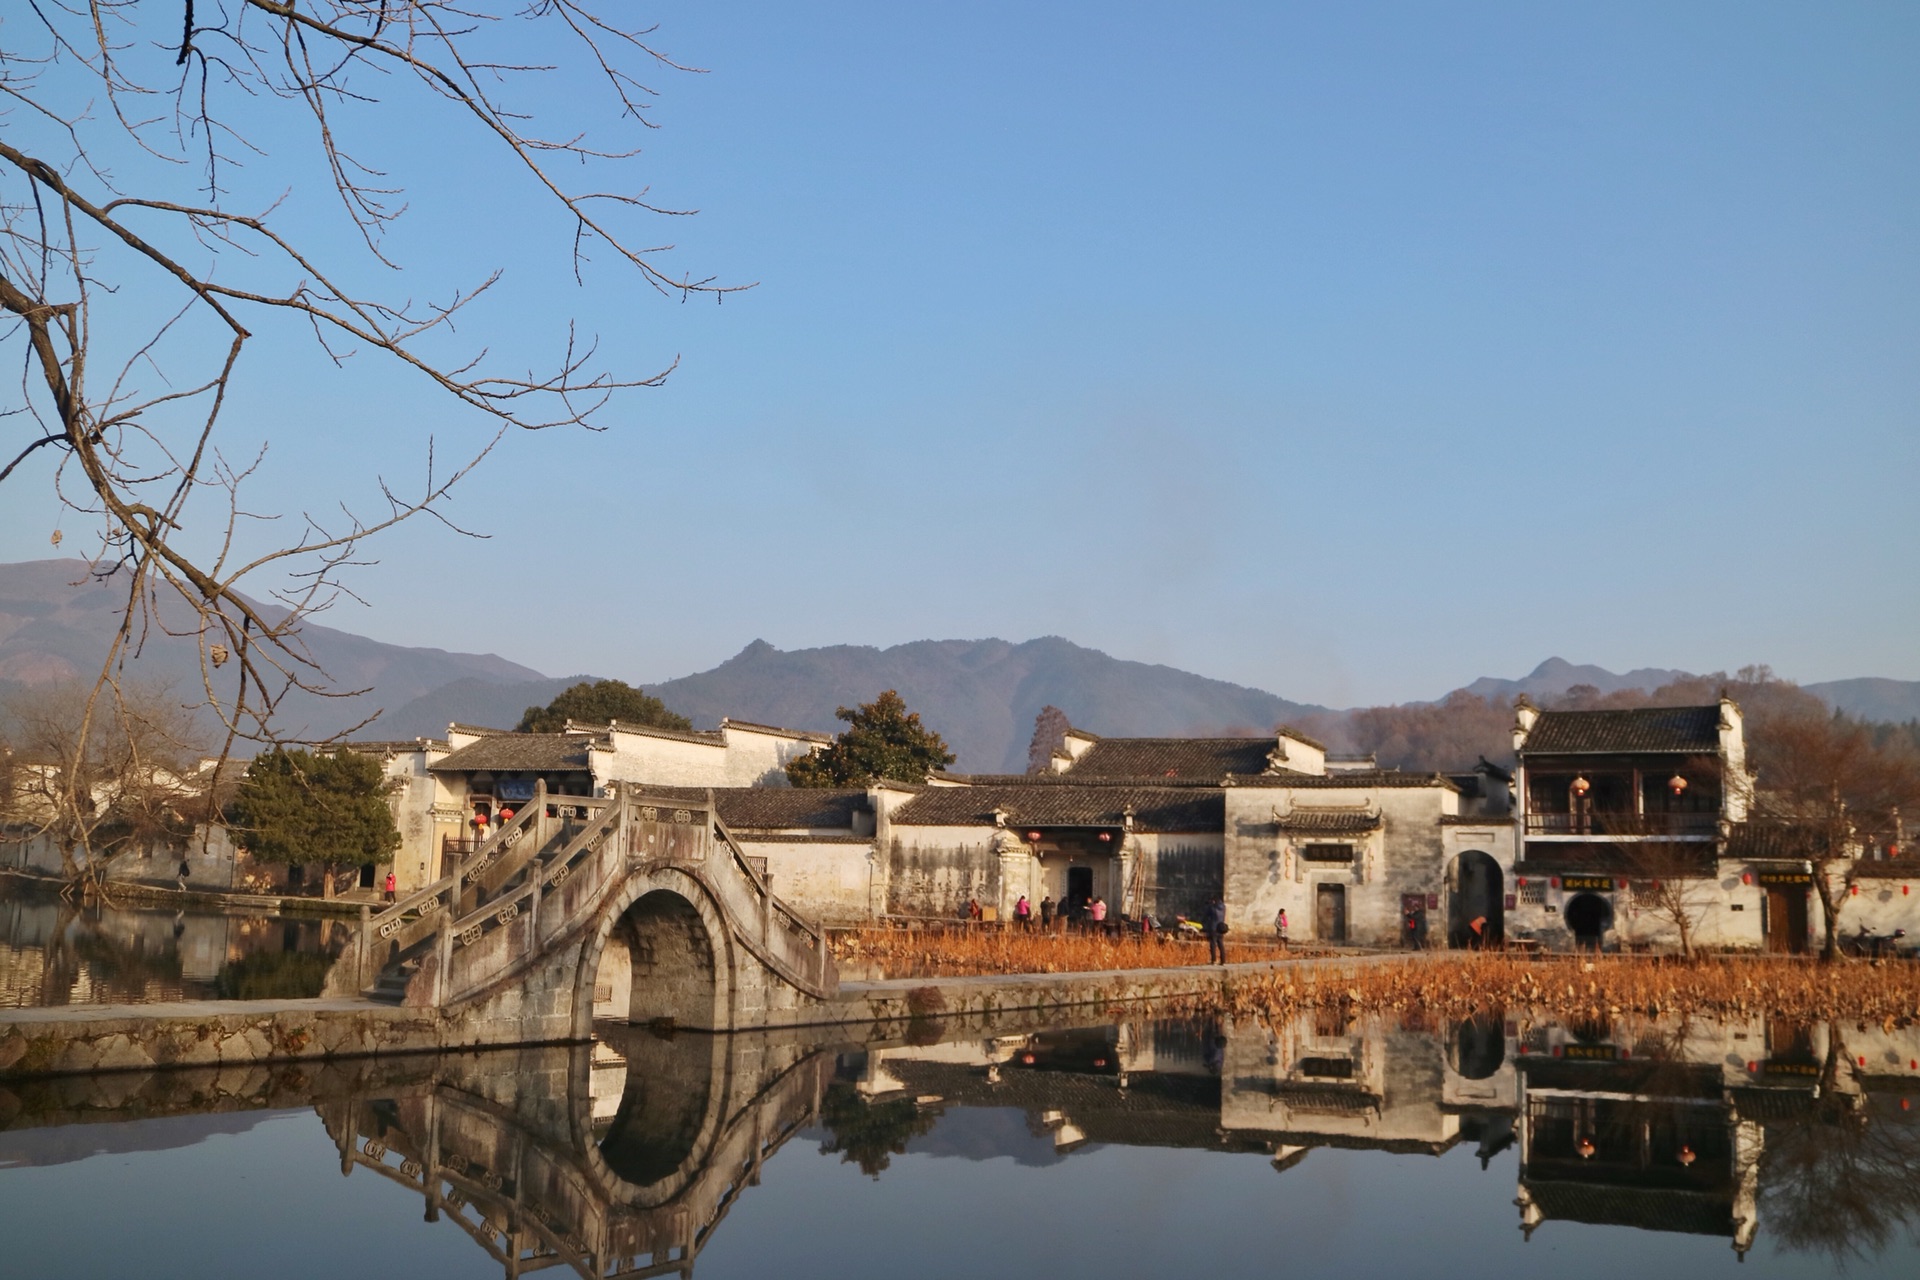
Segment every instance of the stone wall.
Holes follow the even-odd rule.
[[[766,837],[738,836],[747,855],[766,858],[774,894],[808,917],[836,925],[860,923],[871,919],[886,907],[885,868],[876,866],[875,842],[869,837]]]
[[[1417,893],[1434,904],[1427,912],[1429,945],[1444,945],[1444,854],[1439,819],[1459,797],[1452,790],[1438,786],[1341,790],[1332,796],[1354,813],[1378,813],[1379,825],[1372,830],[1342,835],[1303,834],[1284,830],[1274,812],[1288,813],[1293,797],[1270,788],[1229,788],[1226,793],[1225,874],[1229,924],[1237,931],[1271,936],[1279,909],[1287,909],[1292,939],[1314,941],[1317,885],[1341,885],[1345,891],[1346,942],[1389,947],[1400,944],[1402,895]],[[1314,862],[1305,856],[1306,845],[1350,844],[1354,855],[1350,862]],[[1329,793],[1320,790],[1313,797],[1324,805]]]

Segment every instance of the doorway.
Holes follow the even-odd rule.
[[[1502,869],[1496,860],[1482,850],[1467,850],[1457,856],[1448,870],[1448,945],[1455,948],[1476,948],[1501,945],[1504,928],[1504,879]]]
[[[1599,950],[1605,932],[1612,925],[1613,913],[1611,905],[1605,898],[1593,893],[1580,893],[1566,903],[1564,917],[1568,928],[1573,933],[1577,949]]]
[[[1801,954],[1806,951],[1809,916],[1807,889],[1802,886],[1769,885],[1766,889],[1764,928],[1766,952]]]
[[[369,862],[361,865],[359,872],[359,888],[370,889],[376,887],[376,869],[375,864]]]
[[[1315,938],[1323,942],[1345,942],[1347,938],[1346,885],[1321,883],[1315,886]]]
[[[1093,869],[1089,866],[1070,866],[1067,870],[1067,890],[1062,912],[1068,919],[1080,919],[1093,896]]]

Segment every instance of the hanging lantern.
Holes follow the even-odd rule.
[[[1102,831],[1097,837],[1100,842],[1111,842],[1112,836],[1110,832]]]
[[[1037,843],[1042,837],[1040,831],[1035,830],[1027,832],[1027,840]]]
[[[484,813],[476,811],[472,819],[473,826],[481,827],[486,825],[488,819]]]
[[[1858,896],[1859,892],[1859,888],[1858,884],[1849,885],[1850,896]]]
[[[1589,1159],[1595,1154],[1596,1148],[1590,1138],[1582,1137],[1577,1145],[1576,1150],[1582,1159]]]
[[[1550,879],[1550,886],[1556,890],[1561,887],[1561,881],[1557,876]]]
[[[1587,795],[1591,788],[1590,782],[1582,775],[1575,778],[1571,786],[1572,791],[1575,795],[1583,797]]]
[[[499,819],[503,824],[512,820],[515,812],[512,808],[502,808],[499,812]]]
[[[1687,779],[1677,773],[1668,780],[1668,786],[1674,797],[1679,797],[1687,788],[1689,784]]]
[[[1680,1148],[1676,1157],[1683,1166],[1690,1167],[1696,1160],[1696,1155],[1690,1146],[1683,1144]]]

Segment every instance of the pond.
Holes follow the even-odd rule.
[[[239,910],[175,909],[134,904],[81,905],[48,890],[0,881],[0,1008],[309,996],[318,995],[330,959],[344,944],[351,924],[342,918],[280,916]]]
[[[1919,1274],[1920,1038],[1914,1030],[1742,1023],[1575,1028],[1484,1023],[1434,1029],[1324,1014],[1279,1026],[1214,1022],[914,1024],[905,1038],[863,1042],[820,1031],[709,1036],[606,1025],[594,1045],[262,1068],[65,1078],[0,1088],[0,1272],[33,1276],[491,1277],[517,1274],[894,1277],[1221,1275],[1739,1275]]]

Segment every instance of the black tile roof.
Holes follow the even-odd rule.
[[[585,771],[589,769],[588,752],[600,740],[583,734],[532,734],[502,733],[490,735],[450,753],[429,767],[430,772],[454,773],[483,771],[510,772]]]
[[[1628,1226],[1650,1231],[1730,1237],[1736,1233],[1730,1200],[1723,1196],[1669,1188],[1616,1186],[1527,1180],[1522,1184],[1546,1219],[1598,1225]]]
[[[1219,788],[1221,778],[1212,776],[1180,777],[1151,776],[1135,777],[1082,776],[1075,772],[1032,774],[971,774],[937,771],[929,776],[934,782],[966,786],[1083,786],[1137,785],[1160,788],[1173,787]]]
[[[1227,773],[1258,774],[1270,768],[1269,757],[1276,749],[1273,737],[1253,738],[1103,738],[1091,745],[1068,770],[1068,776],[1084,780],[1103,777],[1138,779],[1169,778],[1203,779],[1215,783]]]
[[[1719,745],[1720,706],[1642,708],[1623,710],[1543,712],[1524,743],[1521,755],[1608,753],[1717,753]]]
[[[1443,774],[1381,770],[1319,775],[1289,773],[1248,776],[1233,775],[1225,780],[1225,786],[1236,788],[1290,789],[1369,789],[1437,787],[1458,790],[1457,785]]]
[[[1296,810],[1279,818],[1279,830],[1288,833],[1313,834],[1357,834],[1371,831],[1381,827],[1380,816],[1362,812],[1308,811]]]
[[[893,824],[911,826],[993,826],[996,807],[1010,814],[1009,826],[1121,826],[1126,807],[1133,806],[1136,830],[1151,832],[1218,832],[1224,829],[1224,800],[1219,790],[1128,785],[1095,785],[1087,786],[978,786],[929,788],[894,812]]]

